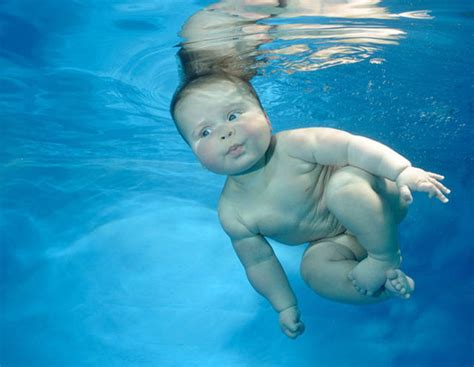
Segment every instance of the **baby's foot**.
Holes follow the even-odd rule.
[[[387,276],[386,274],[388,270],[396,268],[399,266],[399,257],[392,261],[377,260],[369,256],[361,261],[348,275],[349,280],[351,280],[354,287],[360,294],[372,296],[383,287],[387,280]]]
[[[387,278],[385,284],[385,288],[389,293],[393,295],[405,299],[409,299],[415,288],[415,283],[413,279],[409,277],[405,274],[399,269],[391,269],[386,272]]]

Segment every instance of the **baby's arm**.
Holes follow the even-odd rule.
[[[402,197],[408,204],[412,202],[411,190],[428,192],[430,197],[435,196],[445,204],[448,200],[444,194],[451,192],[437,180],[443,180],[443,176],[412,167],[410,162],[402,156],[388,147],[378,142],[361,136],[353,135],[344,131],[328,128],[293,129],[288,144],[288,154],[296,155],[303,159],[313,161],[325,165],[351,165],[365,170],[375,175],[387,178],[397,183]]]
[[[236,216],[219,206],[219,218],[224,229],[231,239],[235,251],[245,269],[249,281],[255,290],[269,301],[273,307],[279,314],[279,319],[282,330],[289,338],[295,338],[304,332],[304,324],[300,321],[296,298],[292,290],[285,273],[270,245],[263,236],[254,234],[248,230],[244,224],[240,223]]]

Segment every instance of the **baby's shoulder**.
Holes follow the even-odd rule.
[[[234,189],[231,188],[232,185],[229,184],[229,180],[227,180],[222,190],[218,203],[217,209],[220,220],[225,220],[226,222],[238,220],[240,216],[238,208],[239,201],[243,200],[242,195],[237,194]]]
[[[309,127],[283,131],[274,135],[276,148],[275,150],[289,157],[311,163],[317,163],[315,156],[315,154],[321,146],[328,146],[327,142],[332,140],[336,141],[341,140],[340,138],[341,134],[349,135],[347,133],[337,129],[322,127]]]
[[[299,136],[301,132],[302,129],[292,129],[290,130],[284,130],[274,134],[274,136],[276,140],[279,144],[284,144],[289,143]]]
[[[312,157],[311,152],[314,145],[313,138],[319,128],[302,128],[298,129],[287,130],[279,132],[274,135],[275,143],[275,152],[279,159],[283,158],[287,158],[291,161],[298,160],[296,161],[312,162]]]
[[[276,146],[286,151],[290,150],[290,151],[296,147],[300,148],[308,144],[308,143],[314,135],[318,133],[319,128],[301,128],[297,129],[285,130],[274,134]]]
[[[274,134],[276,141],[283,145],[291,145],[305,143],[310,142],[317,136],[326,134],[330,131],[336,131],[336,129],[321,127],[307,127],[305,128],[301,128],[286,130]]]
[[[229,195],[228,190],[227,192],[225,186],[220,198],[218,205],[218,214],[219,220],[225,232],[232,238],[244,238],[253,235],[253,233],[245,222],[241,214],[237,208],[237,203],[236,199],[233,195]]]

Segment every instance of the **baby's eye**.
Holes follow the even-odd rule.
[[[241,114],[241,112],[233,112],[228,115],[228,121],[232,121],[238,118]]]
[[[204,129],[200,132],[200,136],[203,137],[207,137],[209,134],[210,136],[211,130],[212,129],[206,128]]]

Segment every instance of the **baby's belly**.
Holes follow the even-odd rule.
[[[342,233],[346,230],[342,224],[330,213],[328,212],[309,222],[308,220],[299,221],[294,221],[287,217],[279,220],[274,220],[260,229],[261,234],[282,243],[290,245],[297,245],[335,236]]]
[[[267,196],[256,202],[256,209],[251,211],[248,223],[256,224],[256,230],[264,236],[285,244],[292,245],[302,244],[337,235],[346,231],[342,225],[326,206],[324,192],[332,175],[336,168],[328,166],[315,166],[312,170],[289,183],[283,179],[275,181],[284,183],[283,187],[269,188]]]

